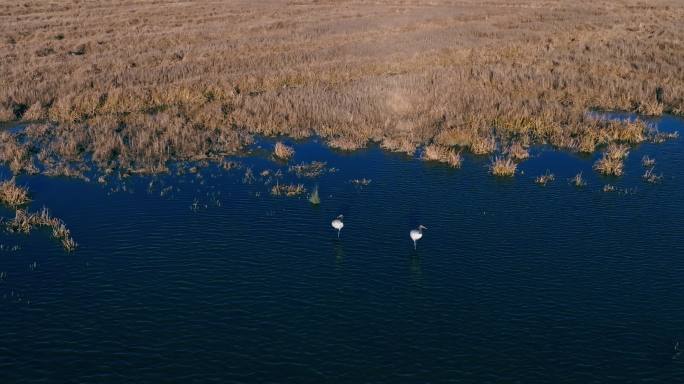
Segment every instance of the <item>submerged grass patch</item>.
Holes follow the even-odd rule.
[[[646,155],[642,157],[641,163],[643,167],[652,167],[655,165],[656,161],[655,159],[647,155]]]
[[[654,168],[651,168],[646,170],[642,176],[642,179],[647,182],[654,184],[660,183],[663,179],[663,175],[661,174],[656,174]]]
[[[75,250],[78,245],[72,237],[70,231],[62,220],[51,216],[45,207],[39,212],[35,213],[31,213],[21,209],[16,210],[14,218],[7,222],[7,229],[11,232],[16,232],[28,234],[36,226],[49,228],[52,232],[52,236],[59,241],[66,251],[70,252]]]
[[[271,195],[276,196],[282,196],[293,197],[301,195],[305,193],[306,189],[303,184],[280,184],[278,183],[271,188]]]
[[[607,184],[602,187],[603,192],[614,192],[616,191],[616,187],[610,184]]]
[[[544,186],[550,182],[555,180],[555,175],[548,170],[547,170],[545,174],[536,177],[535,181],[536,183]]]
[[[580,172],[570,179],[570,183],[576,187],[581,188],[581,187],[585,187],[587,184],[586,180],[583,178],[583,174],[584,173]]]
[[[350,183],[357,186],[368,186],[372,181],[372,179],[362,178],[360,179],[354,179],[350,180]]]
[[[294,173],[299,177],[314,178],[319,177],[327,171],[333,170],[335,169],[327,169],[327,162],[317,161],[313,161],[309,163],[303,162],[299,164],[288,167],[289,172]]]

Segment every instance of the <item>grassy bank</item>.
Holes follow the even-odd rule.
[[[585,115],[588,109],[627,110],[649,115],[684,113],[684,71],[679,58],[684,57],[684,3],[673,1],[590,1],[494,0],[483,5],[478,1],[333,2],[163,1],[153,3],[57,0],[50,2],[24,2],[5,5],[0,16],[0,121],[35,121],[21,138],[4,131],[0,137],[0,159],[17,172],[80,176],[87,158],[104,172],[115,168],[144,173],[165,172],[168,160],[218,159],[241,150],[255,134],[301,137],[320,135],[333,147],[352,151],[374,140],[389,150],[413,153],[420,145],[433,149],[427,158],[460,165],[460,149],[487,156],[505,152],[516,159],[530,145],[543,142],[568,150],[593,152],[616,142],[635,144],[648,138],[644,124],[600,121]]]

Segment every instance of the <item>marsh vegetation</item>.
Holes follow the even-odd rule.
[[[680,22],[684,17],[684,4],[672,1],[635,2],[496,1],[485,3],[468,0],[455,4],[448,2],[305,2],[289,3],[257,2],[163,1],[154,3],[57,0],[6,4],[0,17],[0,120],[32,123],[22,132],[3,132],[0,138],[0,159],[15,172],[81,177],[92,167],[103,175],[117,168],[132,174],[167,172],[170,160],[216,160],[243,151],[255,135],[303,137],[319,136],[335,149],[355,150],[375,141],[388,150],[410,153],[427,144],[427,158],[459,166],[461,149],[488,157],[500,152],[520,162],[530,145],[545,143],[571,151],[591,152],[615,142],[635,144],[651,138],[663,139],[641,122],[605,121],[586,114],[591,109],[632,111],[648,115],[684,113],[684,82],[678,57],[684,56]],[[285,145],[275,147],[275,156],[284,160],[292,156]]]
[[[624,171],[624,159],[629,155],[629,147],[626,145],[612,143],[608,147],[599,160],[594,165],[594,169],[605,175],[622,176]]]
[[[278,183],[271,188],[271,194],[274,196],[282,196],[293,197],[301,195],[305,193],[306,189],[303,184],[280,184]]]
[[[47,209],[43,208],[40,212],[32,213],[22,209],[16,209],[15,216],[12,220],[8,221],[6,226],[9,231],[27,234],[35,227],[45,227],[51,230],[52,235],[55,239],[59,240],[65,250],[69,252],[73,251],[77,248],[77,244],[72,237],[70,231],[62,220],[51,216]]]
[[[278,159],[284,160],[288,160],[293,156],[295,152],[293,148],[289,146],[288,146],[281,142],[277,142],[274,147],[274,156]]]
[[[517,168],[517,164],[509,157],[503,157],[497,156],[491,160],[489,167],[490,173],[495,176],[510,177],[514,176]]]
[[[30,200],[28,190],[24,188],[17,185],[14,177],[9,180],[7,180],[0,182],[0,202],[11,207],[16,207],[21,206],[27,204]]]
[[[535,180],[536,183],[544,186],[548,184],[550,182],[555,180],[555,175],[548,170],[547,170],[545,174],[538,176]]]
[[[586,186],[587,184],[586,180],[584,179],[582,171],[570,179],[570,183],[576,187],[581,188]]]

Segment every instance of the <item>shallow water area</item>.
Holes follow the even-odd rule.
[[[155,176],[109,177],[106,183],[40,176],[19,176],[17,182],[30,188],[32,212],[44,206],[67,223],[80,247],[67,254],[47,231],[36,230],[29,235],[0,233],[0,330],[0,382],[149,382],[172,381],[215,382],[626,382],[637,381],[674,382],[684,374],[684,357],[675,353],[676,340],[684,341],[684,247],[680,239],[684,220],[684,153],[681,138],[658,144],[645,143],[630,149],[623,178],[601,177],[591,169],[600,152],[589,156],[560,152],[544,147],[535,148],[512,180],[487,175],[488,158],[466,155],[460,170],[371,147],[354,153],[333,152],[318,141],[290,142],[297,152],[288,164],[270,159],[271,140],[258,140],[253,157],[231,159],[241,164],[228,170],[214,164],[196,169],[173,167],[171,174]],[[292,198],[269,195],[275,183],[302,183],[309,191],[318,184],[322,204],[313,207],[304,195]],[[290,165],[314,161],[327,161],[327,170],[317,178],[302,178],[287,170]],[[644,154],[653,157],[663,181],[655,185],[642,180]],[[662,131],[684,130],[683,120],[667,116],[651,121]],[[415,251],[407,233],[421,223],[427,228]],[[339,240],[329,221],[344,213],[345,225]],[[548,169],[556,179],[542,187],[533,181]],[[577,189],[568,180],[581,171],[588,185]],[[616,187],[615,193],[601,191],[608,182]],[[1,216],[13,218],[12,210],[1,207]],[[371,179],[369,185],[357,185],[350,180]]]

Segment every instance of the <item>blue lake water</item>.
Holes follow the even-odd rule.
[[[297,179],[284,164],[271,161],[265,153],[239,160],[244,167],[227,171],[213,165],[185,175],[139,176],[105,184],[39,176],[20,176],[17,182],[31,189],[31,211],[45,206],[67,223],[80,246],[75,253],[66,253],[47,231],[36,230],[28,236],[0,232],[0,383],[65,382],[258,382],[392,382],[505,382],[509,383],[678,382],[684,377],[684,356],[676,356],[674,346],[679,339],[684,351],[684,177],[684,148],[681,140],[635,146],[626,161],[626,175],[620,178],[603,178],[590,169],[598,155],[584,156],[537,147],[514,179],[498,179],[487,174],[488,158],[466,156],[461,170],[371,148],[349,154],[332,151],[314,141],[295,143],[295,162],[321,160],[339,170],[314,179]],[[305,198],[271,197],[260,171],[282,169],[284,181],[320,185],[321,205],[313,207]],[[642,155],[656,158],[656,171],[664,176],[660,185],[643,182]],[[683,120],[667,117],[653,121],[662,130],[684,130]],[[421,223],[428,227],[415,252],[407,233]],[[341,212],[346,223],[339,240],[329,222]],[[542,188],[533,181],[548,168],[557,179]],[[582,170],[588,186],[574,188],[567,180]],[[256,181],[244,184],[245,167],[252,167]],[[373,182],[361,188],[348,180],[369,178]],[[621,192],[602,192],[605,183],[614,184]],[[12,218],[13,212],[3,206],[0,215]]]

